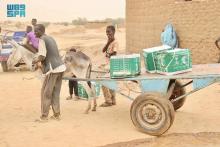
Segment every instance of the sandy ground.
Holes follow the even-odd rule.
[[[140,139],[127,142],[124,142],[112,144],[104,146],[105,147],[147,147],[145,146],[154,147],[172,147],[176,146],[181,147],[190,147],[194,146],[205,147],[219,147],[220,143],[219,137],[220,139],[220,133],[217,133],[203,132],[201,133],[176,133],[160,136],[162,137],[154,138]]]
[[[82,100],[78,101],[68,101],[64,99],[68,94],[68,81],[63,81],[61,96],[61,105],[62,121],[55,121],[51,120],[46,123],[39,123],[34,120],[40,117],[40,91],[41,85],[40,81],[36,79],[30,80],[23,79],[33,77],[33,73],[25,71],[13,72],[6,73],[0,72],[0,147],[29,147],[33,146],[50,147],[58,147],[62,146],[67,147],[104,146],[136,146],[140,147],[148,145],[154,147],[163,147],[167,146],[171,147],[182,146],[192,147],[205,146],[220,146],[220,136],[218,132],[220,132],[220,118],[218,117],[220,113],[220,89],[220,84],[215,84],[189,96],[184,106],[176,113],[174,122],[171,128],[163,137],[157,138],[146,135],[136,130],[131,121],[129,112],[132,101],[129,100],[118,94],[117,97],[117,105],[109,108],[102,108],[98,107],[97,112],[91,112],[89,115],[83,114],[88,102]],[[101,63],[103,58],[99,51],[105,42],[105,37],[104,28],[99,29],[87,30],[81,27],[81,31],[72,30],[64,35],[60,32],[52,31],[48,32],[55,37],[61,49],[76,45],[80,46],[83,51],[87,51],[95,65]],[[123,29],[118,32],[118,37],[121,42],[121,52],[125,47],[125,30]],[[98,104],[103,103],[103,98],[101,95],[98,100]],[[199,132],[206,132],[204,133],[195,134]]]

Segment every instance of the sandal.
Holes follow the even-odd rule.
[[[41,116],[40,118],[35,120],[35,122],[43,123],[48,122],[48,118],[47,117],[43,117]]]
[[[72,98],[73,97],[69,96],[65,99],[67,100],[71,100]]]
[[[104,103],[99,106],[102,107],[107,107],[112,106],[112,103],[110,103],[104,102]]]
[[[78,101],[80,99],[79,96],[75,96],[73,99],[75,100],[73,101]]]
[[[50,117],[50,119],[60,121],[61,119],[59,115],[58,116],[54,116],[54,115]]]

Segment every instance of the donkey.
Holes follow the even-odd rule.
[[[12,54],[10,55],[8,60],[7,61],[8,68],[12,68],[22,59],[26,64],[31,71],[32,69],[32,61],[34,57],[34,54],[28,50],[23,47],[24,46],[19,45],[16,41],[12,40],[7,40],[7,42],[9,42],[13,47]]]
[[[70,51],[68,52],[67,52],[64,58],[64,61],[66,65],[67,69],[66,68],[66,73],[70,72],[76,76],[78,78],[90,78],[92,66],[91,59],[86,55],[83,52],[79,51],[76,52]],[[90,82],[82,81],[81,83],[86,91],[88,95],[88,106],[85,112],[86,113],[88,113],[91,108],[91,100],[93,99],[94,104],[92,110],[92,111],[96,111],[97,104],[96,101],[95,87]]]

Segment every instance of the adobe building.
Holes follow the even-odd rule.
[[[129,52],[141,52],[143,48],[147,48],[155,46],[161,45],[160,36],[162,31],[167,23],[171,22],[175,28],[178,35],[179,39],[180,48],[188,48],[192,51],[192,56],[193,64],[206,63],[217,63],[220,56],[220,51],[216,47],[214,43],[217,38],[220,37],[220,0],[126,0],[126,30],[127,28],[126,37],[126,50]]]

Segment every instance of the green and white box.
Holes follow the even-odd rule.
[[[110,59],[110,74],[111,78],[119,78],[134,77],[140,74],[141,70],[141,67],[140,54],[133,54],[129,55],[124,55],[112,56]]]
[[[156,68],[155,57],[157,53],[163,51],[170,50],[173,48],[167,45],[163,45],[161,46],[150,48],[143,49],[143,53],[145,66],[147,72],[152,73],[156,73]]]
[[[88,95],[81,83],[82,82],[78,82],[78,96],[82,99],[88,100]],[[101,85],[99,83],[95,82],[92,81],[91,83],[95,88],[95,95],[98,97],[100,94]]]
[[[182,73],[187,72],[192,70],[192,63],[191,54],[189,49],[181,49],[177,48],[173,50],[168,50],[164,52],[157,53],[156,58],[155,57],[156,63],[157,73],[168,75],[172,75]]]

